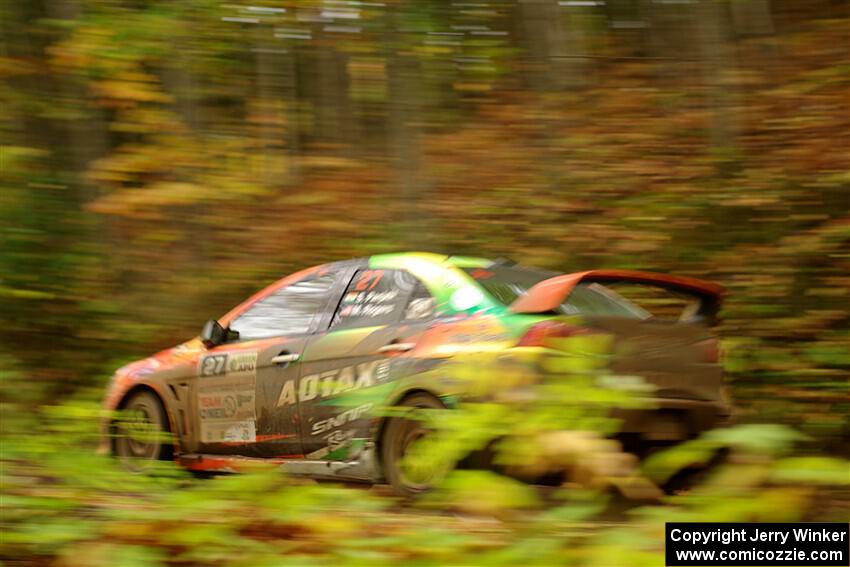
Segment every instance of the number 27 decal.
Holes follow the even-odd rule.
[[[364,291],[373,289],[378,283],[384,274],[384,270],[365,270],[360,276],[354,288],[357,291]]]
[[[228,358],[226,354],[222,354],[218,355],[212,355],[202,358],[200,366],[200,376],[212,376],[222,374],[224,374],[226,366],[227,358]]]

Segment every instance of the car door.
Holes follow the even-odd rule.
[[[230,323],[229,328],[235,339],[210,350],[199,360],[197,392],[200,452],[265,457],[292,457],[302,455],[297,405],[277,407],[276,403],[287,384],[296,384],[300,371],[302,354],[312,333],[327,323],[327,306],[337,301],[345,270],[329,270],[325,269],[308,275],[288,285],[283,286],[260,298]]]
[[[379,390],[389,378],[391,361],[414,349],[417,337],[433,314],[434,302],[423,285],[411,274],[403,270],[380,270],[360,269],[352,277],[326,330],[311,338],[304,353],[298,391],[303,449],[307,459],[347,460],[355,458],[367,438],[373,412],[382,401]]]

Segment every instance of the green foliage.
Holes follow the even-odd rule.
[[[526,384],[525,396],[496,402],[477,392],[479,399],[467,399],[450,410],[423,411],[416,414],[433,433],[415,444],[407,459],[431,478],[442,478],[435,490],[410,505],[368,488],[342,487],[289,478],[273,465],[258,463],[242,474],[199,479],[165,461],[132,474],[115,459],[93,453],[101,418],[123,419],[121,412],[109,417],[84,397],[76,402],[41,407],[30,421],[19,416],[4,425],[0,484],[4,532],[0,556],[95,566],[117,560],[140,565],[190,563],[199,565],[314,564],[364,564],[468,565],[559,564],[583,565],[616,564],[628,557],[639,565],[659,562],[664,521],[828,520],[840,517],[847,503],[837,490],[848,485],[848,462],[842,459],[792,454],[794,445],[807,439],[786,426],[753,424],[709,431],[699,438],[656,454],[639,471],[636,460],[610,438],[607,422],[587,418],[619,407],[632,407],[645,390],[613,390],[617,396],[591,394],[592,389],[605,389],[605,366],[549,363],[553,372],[538,383]],[[709,473],[686,491],[663,499],[656,486],[695,466]],[[465,454],[491,447],[498,458],[496,470],[451,470]],[[604,337],[595,346],[585,340],[568,344],[554,357],[607,356]],[[542,489],[505,475],[531,478],[556,471],[565,476],[565,484],[559,489]],[[577,381],[574,391],[551,388],[557,381]],[[458,363],[454,377],[459,380],[475,376]],[[570,423],[552,411],[553,406],[569,408]],[[522,384],[524,376],[503,373],[506,383]],[[730,452],[720,464],[712,459],[720,448]],[[630,516],[621,513],[624,502],[630,509]]]
[[[826,457],[789,457],[779,461],[770,478],[778,483],[794,483],[814,485],[850,485],[850,465],[847,461]]]
[[[840,520],[846,508],[834,487],[848,486],[848,461],[814,456],[777,456],[777,449],[796,437],[791,430],[743,427],[708,433],[705,438],[734,445],[728,459],[689,491],[631,509],[630,514],[610,522],[617,509],[608,489],[568,486],[549,493],[490,471],[458,470],[449,475],[439,488],[410,507],[372,490],[288,479],[274,467],[261,465],[243,474],[197,479],[164,462],[160,472],[141,475],[127,472],[114,459],[92,454],[90,443],[80,443],[80,432],[94,430],[99,416],[84,402],[53,407],[38,416],[52,434],[42,436],[33,431],[4,439],[2,461],[2,512],[4,531],[0,552],[5,559],[27,558],[81,565],[121,564],[160,565],[186,562],[201,565],[314,564],[389,565],[407,562],[417,565],[514,565],[518,560],[534,565],[560,564],[581,565],[617,564],[629,557],[629,564],[659,564],[664,521]],[[669,465],[679,447],[657,456]],[[757,442],[738,443],[742,437],[760,438]]]
[[[489,471],[461,470],[449,474],[436,491],[424,497],[421,504],[445,509],[453,508],[469,513],[483,515],[499,515],[505,512],[539,507],[539,500],[533,487]]]

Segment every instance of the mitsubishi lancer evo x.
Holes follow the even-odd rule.
[[[464,397],[463,382],[447,378],[444,365],[481,352],[495,353],[502,359],[521,354],[524,361],[546,352],[549,339],[590,331],[613,336],[612,370],[621,375],[637,376],[652,386],[653,408],[628,412],[620,430],[640,440],[683,440],[716,425],[730,412],[723,391],[718,339],[712,331],[723,292],[720,286],[688,277],[611,269],[562,274],[523,267],[510,262],[423,253],[400,253],[331,263],[303,270],[275,282],[219,318],[207,322],[200,336],[117,370],[109,385],[104,406],[111,412],[121,410],[147,426],[171,434],[139,437],[119,420],[105,422],[102,448],[127,461],[171,458],[193,471],[234,471],[255,459],[276,463],[290,473],[325,479],[389,483],[402,494],[427,489],[406,477],[401,461],[409,445],[424,434],[421,422],[385,410],[396,405],[414,411],[451,407]],[[617,292],[620,285],[663,292],[681,301],[675,312],[663,301],[658,314]],[[500,375],[482,376],[498,385]]]

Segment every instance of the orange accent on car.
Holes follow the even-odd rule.
[[[477,280],[490,278],[496,274],[493,272],[478,268],[471,272],[470,274],[472,278]]]
[[[304,455],[291,454],[293,455],[283,455],[270,458],[255,458],[238,456],[185,455],[178,458],[179,464],[189,470],[202,472],[209,471],[227,472],[232,471],[237,472],[248,469],[258,463],[263,463],[282,464],[290,460],[299,459],[303,459]]]

